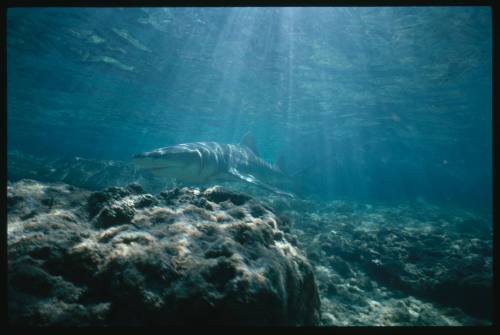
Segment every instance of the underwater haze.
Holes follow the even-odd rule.
[[[193,287],[173,296],[159,294],[157,281],[143,298],[116,298],[108,293],[114,290],[129,290],[118,284],[100,291],[92,288],[92,271],[77,279],[62,270],[81,263],[78,257],[54,262],[55,257],[30,255],[36,264],[47,273],[50,288],[58,285],[58,278],[68,278],[74,286],[57,318],[43,312],[40,296],[14,283],[27,281],[20,236],[28,235],[30,225],[43,224],[49,239],[55,220],[48,227],[41,215],[63,215],[51,207],[62,209],[92,227],[85,236],[96,236],[92,243],[74,245],[67,241],[61,248],[74,251],[101,243],[103,230],[119,234],[116,225],[131,221],[129,234],[139,234],[140,218],[152,216],[162,203],[164,213],[178,213],[187,202],[221,214],[189,216],[194,226],[209,217],[230,217],[236,226],[249,217],[270,217],[283,232],[276,248],[298,248],[286,256],[264,256],[280,265],[272,269],[284,269],[286,263],[306,262],[298,268],[305,271],[294,277],[297,266],[279,278],[314,278],[314,284],[305,279],[290,282],[283,290],[298,290],[308,297],[289,295],[305,302],[306,312],[294,305],[283,308],[292,312],[271,318],[282,325],[491,325],[491,259],[492,204],[492,24],[490,7],[9,8],[7,12],[7,158],[9,187],[9,314],[17,324],[30,322],[37,325],[103,325],[188,323],[200,319],[184,311],[208,311],[209,307],[190,307],[189,302],[174,310],[166,308]],[[247,171],[231,165],[226,174],[237,181],[210,180],[212,171],[207,172],[207,183],[183,183],[181,180],[141,172],[132,162],[134,155],[184,143],[217,142],[221,144],[200,145],[207,150],[218,147],[217,165],[224,155],[234,160],[236,150],[245,160]],[[111,282],[121,265],[110,266],[120,249],[114,245],[100,247],[87,263],[106,274],[101,280]],[[222,305],[248,316],[248,324],[267,324],[271,322],[231,301]],[[143,248],[154,239],[159,246],[162,238],[145,225],[136,244],[126,244]],[[233,283],[235,270],[225,263],[215,277]],[[82,214],[73,206],[87,197],[92,206],[101,201],[103,205]],[[272,308],[275,300],[262,293],[252,309]],[[255,216],[255,207],[232,193],[238,192],[266,204]],[[124,196],[142,204],[126,211]],[[147,287],[151,275],[135,268],[144,278],[136,281]],[[135,304],[142,309],[119,311],[116,306]],[[219,205],[219,199],[230,199],[236,210]],[[84,314],[68,307],[80,304],[89,310]],[[130,182],[152,195],[136,194]],[[65,189],[50,183],[65,183],[77,188]],[[220,296],[229,286],[216,286]],[[288,181],[276,183],[278,172]],[[48,257],[47,265],[37,263],[40,258]],[[184,242],[170,249],[184,250]],[[21,306],[33,304],[29,313]]]

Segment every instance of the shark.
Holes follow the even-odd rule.
[[[160,148],[134,155],[132,159],[133,164],[140,170],[145,170],[160,178],[170,178],[185,184],[205,184],[213,182],[235,181],[248,183],[275,193],[289,197],[296,197],[292,194],[281,190],[274,185],[288,185],[291,181],[289,176],[280,168],[279,164],[271,164],[261,158],[252,135],[247,132],[239,144],[231,144],[216,142],[202,142],[184,143]]]

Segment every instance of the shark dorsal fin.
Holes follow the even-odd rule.
[[[243,137],[240,144],[245,146],[252,150],[255,155],[259,156],[259,153],[256,147],[254,138],[250,132],[247,132]]]

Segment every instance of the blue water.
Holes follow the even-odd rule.
[[[7,15],[8,152],[18,150],[35,156],[127,160],[135,153],[178,143],[200,141],[235,143],[248,131],[253,133],[262,157],[272,163],[283,155],[289,173],[295,173],[301,196],[316,199],[348,199],[399,203],[418,199],[491,211],[492,193],[492,51],[491,12],[489,7],[234,8],[9,8]]]

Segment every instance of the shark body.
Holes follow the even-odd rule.
[[[243,181],[282,195],[293,196],[289,193],[281,191],[273,185],[287,184],[290,180],[286,174],[276,165],[267,162],[260,158],[252,137],[247,133],[240,144],[228,144],[216,142],[202,142],[186,143],[157,149],[134,156],[133,162],[139,169],[148,170],[156,176],[176,179],[178,181],[189,184],[202,184],[220,181]]]

